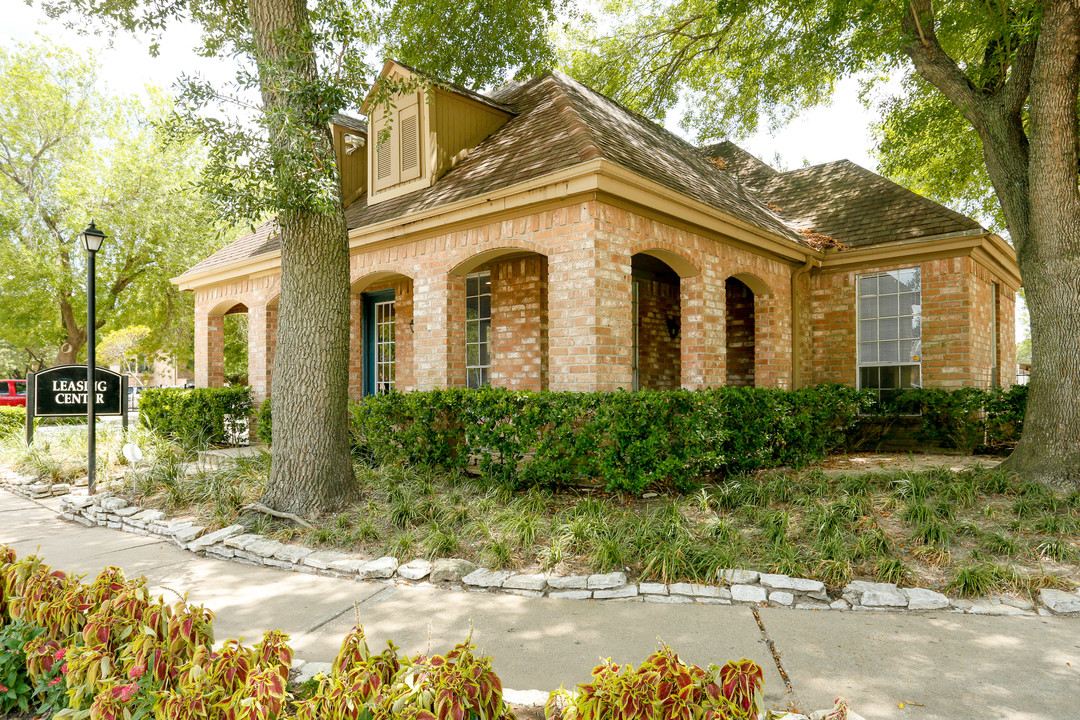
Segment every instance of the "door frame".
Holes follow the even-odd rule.
[[[363,316],[362,335],[363,351],[362,358],[363,392],[365,396],[375,394],[376,345],[375,338],[375,304],[396,300],[394,288],[362,293],[362,306]]]

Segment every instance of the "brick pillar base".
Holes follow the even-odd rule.
[[[726,377],[725,289],[724,280],[704,275],[680,278],[681,307],[681,385],[687,389],[699,389],[723,385]]]
[[[413,382],[416,390],[466,387],[465,352],[465,279],[454,275],[416,278],[413,283]]]
[[[253,402],[257,408],[270,395],[274,348],[276,344],[277,328],[277,308],[265,306],[251,307],[248,312],[248,379],[252,390]]]
[[[195,373],[194,382],[197,387],[219,387],[224,385],[224,317],[219,315],[196,314],[194,331],[195,337]]]
[[[573,250],[549,257],[548,311],[549,325],[549,387],[556,391],[613,391],[621,388],[629,390],[633,386],[632,282],[629,256],[601,247],[583,243]]]

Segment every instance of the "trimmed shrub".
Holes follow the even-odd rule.
[[[261,405],[255,412],[256,426],[256,436],[262,442],[269,445],[272,439],[272,419],[271,402],[270,398],[266,398]]]
[[[839,385],[827,385],[795,391],[724,387],[698,391],[685,390],[593,393],[511,391],[497,388],[439,390],[371,396],[353,406],[354,443],[362,454],[377,456],[393,455],[406,462],[452,470],[475,464],[484,479],[513,486],[560,487],[576,483],[601,482],[606,490],[639,494],[658,487],[687,491],[710,477],[789,465],[802,465],[844,446],[855,433],[870,402],[870,394]]]
[[[1008,389],[959,388],[954,390],[934,389],[913,389],[898,394],[884,410],[895,417],[901,415],[918,415],[921,421],[915,437],[920,441],[938,447],[954,448],[966,453],[977,452],[1009,452],[1021,436],[1028,386],[1016,385]]]
[[[163,435],[187,445],[226,442],[225,415],[246,419],[252,411],[251,390],[247,387],[224,387],[191,389],[151,388],[144,391],[140,400],[140,417],[143,425]]]
[[[0,407],[0,438],[4,438],[13,433],[19,432],[25,429],[26,423],[26,409],[23,407]]]

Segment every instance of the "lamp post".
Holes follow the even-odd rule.
[[[95,379],[96,351],[96,268],[95,264],[96,254],[106,236],[92,222],[79,236],[87,250],[87,386],[88,458],[88,494],[94,494],[95,490],[96,450]]]

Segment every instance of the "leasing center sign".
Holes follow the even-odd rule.
[[[34,396],[32,400],[33,414],[38,417],[63,417],[85,415],[87,411],[87,367],[83,365],[67,365],[50,368],[34,374],[31,386]],[[96,367],[95,372],[94,403],[96,415],[121,415],[123,411],[124,379],[120,374],[104,368]]]

